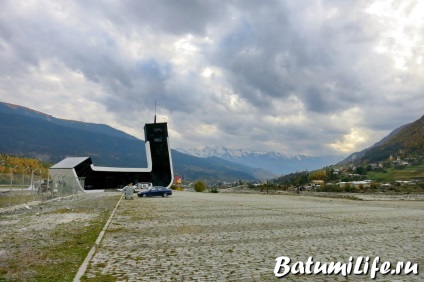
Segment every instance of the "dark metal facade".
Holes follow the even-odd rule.
[[[169,187],[173,181],[173,168],[167,128],[167,123],[153,123],[151,124],[145,124],[144,130],[145,136],[146,150],[150,150],[151,161],[150,168],[136,168],[128,169],[124,168],[102,167],[95,167],[92,163],[91,158],[87,158],[73,167],[77,178],[85,178],[85,185],[84,189],[88,190],[93,189],[97,189],[120,188],[130,183],[145,182],[150,182],[156,186],[162,186]],[[55,165],[49,170],[54,174]],[[149,156],[148,151],[145,155]]]

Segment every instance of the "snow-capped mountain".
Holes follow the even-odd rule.
[[[335,164],[344,159],[344,156],[332,155],[314,157],[305,155],[289,155],[277,152],[267,152],[251,151],[240,149],[232,149],[224,147],[211,147],[207,146],[200,149],[175,149],[183,153],[198,157],[206,158],[209,157],[217,157],[236,163],[255,168],[261,168],[269,171],[277,175],[285,174],[299,171],[319,169],[326,166]]]
[[[258,152],[248,151],[241,149],[231,149],[224,147],[212,147],[206,146],[206,147],[199,149],[195,148],[189,149],[175,149],[177,150],[183,153],[184,153],[198,157],[202,157],[204,158],[211,157],[215,157],[226,158],[224,157],[240,158],[244,156],[251,155],[258,155],[267,154],[263,152]]]

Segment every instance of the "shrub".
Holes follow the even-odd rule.
[[[218,193],[219,192],[217,188],[212,188],[212,190],[211,188],[209,192],[212,193]]]
[[[371,183],[370,188],[371,186],[371,189],[377,190],[378,189],[380,185],[376,183],[372,182],[374,183]]]
[[[344,191],[347,192],[356,192],[356,190],[355,186],[351,185],[345,185],[344,187]],[[362,191],[363,186],[361,183],[360,186],[362,185],[362,189],[361,187],[359,187]]]
[[[194,190],[197,192],[204,192],[206,190],[206,186],[204,182],[199,180],[200,181],[197,181],[194,185]]]
[[[342,192],[343,190],[344,189],[338,186],[339,185],[335,185],[325,184],[327,185],[322,185],[318,187],[316,187],[316,191],[319,192]]]

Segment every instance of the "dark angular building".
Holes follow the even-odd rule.
[[[103,167],[95,166],[90,157],[78,157],[66,158],[53,166],[48,170],[54,182],[61,181],[71,181],[81,190],[98,189],[119,188],[131,183],[146,182],[150,182],[155,186],[161,186],[170,187],[173,182],[173,167],[167,127],[167,123],[153,123],[151,124],[145,124],[144,130],[147,161],[147,168],[131,168]]]

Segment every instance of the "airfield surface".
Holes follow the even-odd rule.
[[[274,276],[275,258],[282,256],[288,256],[293,263],[297,261],[306,262],[311,255],[314,262],[349,262],[349,258],[370,257],[370,263],[378,256],[381,262],[411,261],[424,268],[424,203],[420,201],[360,201],[288,195],[219,194],[186,192],[175,192],[170,198],[151,198],[122,201],[99,247],[94,255],[86,272],[87,278],[110,274],[120,281],[194,281],[233,281],[272,281],[279,280]],[[312,281],[345,281],[343,275],[299,275],[287,274],[283,280]],[[423,281],[423,274],[406,276],[377,274],[377,281]],[[349,281],[371,280],[368,275],[348,275]]]
[[[132,200],[121,200],[100,242],[89,260],[81,281],[279,281],[273,274],[277,257],[289,257],[292,265],[297,261],[306,262],[310,256],[315,261],[348,263],[351,256],[354,263],[359,257],[369,257],[369,269],[376,256],[380,258],[379,267],[383,261],[390,261],[393,269],[398,261],[411,262],[424,268],[424,202],[420,200],[410,201],[400,200],[372,201],[314,197],[302,195],[268,195],[260,194],[202,193],[176,191],[169,198],[136,198]],[[19,220],[24,214],[11,221],[1,221],[0,243],[5,247],[15,229],[9,229],[19,223],[20,232],[30,233],[43,228],[52,228],[56,224],[84,225],[93,215],[71,213],[73,200],[69,199],[62,214],[50,213],[31,215],[32,220]],[[324,275],[320,274],[301,275],[287,274],[283,281],[424,281],[424,274],[406,276],[377,273],[377,279],[371,280],[369,272],[363,275],[351,274],[344,278],[341,274]],[[106,197],[116,193],[87,193],[74,198],[80,202],[82,198]],[[43,212],[53,208],[53,204],[44,203]]]

